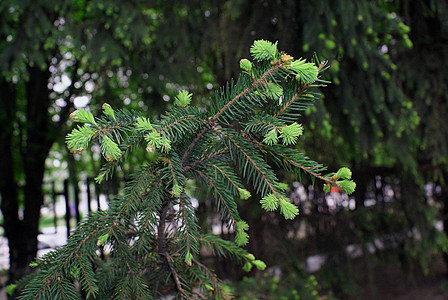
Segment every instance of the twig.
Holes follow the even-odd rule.
[[[182,157],[181,161],[181,165],[183,165],[186,159],[186,158],[193,148],[199,139],[200,139],[207,129],[207,127],[204,127],[199,133],[189,146]]]
[[[253,82],[251,86],[248,87],[237,95],[223,107],[222,107],[220,111],[216,113],[213,117],[210,117],[209,122],[213,124],[226,110],[240,98],[245,95],[259,85],[264,83],[265,79],[283,65],[279,64],[281,63],[278,63],[268,70],[257,80]]]
[[[166,252],[163,253],[170,269],[174,281],[177,289],[180,294],[180,299],[183,300],[186,295],[184,291],[181,286],[181,283],[178,276],[176,271],[172,263],[172,259],[168,252],[164,251]]]

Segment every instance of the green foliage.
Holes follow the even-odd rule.
[[[102,136],[101,148],[102,152],[107,161],[111,161],[115,160],[121,155],[121,151],[116,143],[110,139],[107,135]]]
[[[76,122],[89,123],[92,125],[97,125],[94,119],[94,117],[92,113],[83,109],[78,109],[70,114],[71,119],[75,121]]]
[[[301,59],[291,62],[290,67],[290,69],[297,73],[296,78],[296,79],[300,81],[301,80],[306,83],[311,83],[316,81],[317,79],[318,73],[318,69],[316,65],[312,63],[306,62],[306,60],[304,59]]]
[[[249,184],[262,198],[261,206],[269,211],[279,209],[285,219],[294,219],[299,213],[298,208],[285,196],[286,186],[280,183],[271,163],[282,166],[292,171],[294,175],[303,172],[328,184],[338,185],[337,178],[321,174],[323,167],[288,145],[295,144],[303,129],[292,117],[291,112],[304,107],[301,103],[310,101],[311,82],[288,80],[298,71],[290,69],[290,60],[285,53],[279,56],[276,45],[266,41],[255,41],[251,51],[257,63],[253,63],[250,74],[245,70],[236,81],[228,84],[210,99],[210,107],[206,110],[190,107],[191,94],[182,90],[176,98],[176,105],[158,119],[152,121],[129,110],[114,110],[108,105],[103,106],[104,115],[94,119],[88,111],[81,110],[72,116],[87,124],[74,130],[67,137],[67,145],[78,150],[85,148],[91,140],[98,141],[107,161],[96,178],[97,182],[110,178],[115,168],[122,166],[138,148],[155,153],[155,160],[143,162],[135,171],[120,194],[110,201],[109,210],[90,214],[86,220],[80,223],[66,245],[37,260],[39,270],[24,279],[21,299],[41,299],[61,298],[62,293],[70,299],[79,299],[78,285],[87,296],[102,299],[119,297],[127,299],[154,299],[168,293],[176,293],[180,299],[196,296],[221,298],[225,294],[216,275],[201,262],[200,250],[204,248],[219,256],[235,259],[247,272],[254,266],[261,271],[267,266],[241,247],[249,242],[248,225],[239,215],[237,202],[239,198],[248,199],[251,194],[242,187]],[[185,192],[186,181],[203,185],[214,200],[222,220],[234,234],[234,241],[226,241],[210,234],[202,234],[191,196]],[[268,132],[278,130],[283,143],[263,143]],[[99,250],[103,247],[111,250],[106,259],[102,261]],[[353,187],[345,179],[341,181],[350,192]],[[281,106],[277,98],[283,97]]]
[[[250,198],[251,197],[251,193],[245,189],[241,188],[238,188],[240,197],[242,200],[246,200]]]
[[[115,122],[116,120],[113,109],[112,108],[108,103],[104,103],[102,106],[103,110],[103,113],[108,116],[112,118]]]
[[[252,69],[252,62],[251,62],[247,59],[241,59],[240,62],[240,68],[244,71],[250,74]]]
[[[137,117],[135,125],[137,130],[140,131],[153,131],[153,128],[150,122],[151,121],[146,118],[142,117]]]
[[[13,295],[17,287],[17,284],[10,284],[6,286],[6,290],[5,288],[7,294],[11,296]]]
[[[281,213],[284,215],[285,219],[290,220],[294,219],[299,213],[299,209],[294,204],[290,203],[288,199],[284,197],[282,197],[279,202],[279,205]]]
[[[353,193],[356,187],[356,183],[350,180],[342,180],[337,182],[340,187],[342,188],[345,193],[349,195]]]
[[[262,203],[262,208],[268,211],[273,211],[277,209],[279,205],[279,199],[273,194],[268,194],[260,200],[261,205]]]
[[[336,177],[342,179],[351,179],[352,174],[351,170],[346,167],[343,167],[339,169],[336,174]]]
[[[249,236],[246,231],[250,228],[249,227],[248,224],[244,221],[238,221],[235,225],[235,243],[239,246],[243,246],[247,244],[249,240]]]
[[[271,130],[266,134],[264,140],[263,138],[263,142],[269,145],[277,144],[278,140],[277,130],[275,128]]]
[[[185,90],[182,91],[181,90],[175,98],[175,104],[182,107],[189,105],[192,99],[192,94]]]
[[[270,99],[277,100],[283,95],[283,91],[282,87],[274,83],[270,82],[266,84],[266,94]]]
[[[81,152],[88,148],[89,143],[92,138],[96,133],[95,130],[88,126],[78,126],[78,129],[74,129],[71,133],[68,134],[66,139],[67,145],[70,150],[70,151]]]
[[[254,42],[250,49],[250,52],[255,60],[260,61],[270,61],[275,59],[277,55],[278,50],[277,49],[277,41],[275,44],[269,41],[261,40],[259,40]]]
[[[297,142],[297,138],[303,133],[303,129],[302,126],[294,122],[290,125],[286,126],[282,128],[280,136],[283,140],[283,143],[286,145],[294,144]]]

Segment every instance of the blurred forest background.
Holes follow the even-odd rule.
[[[11,282],[30,272],[29,264],[36,255],[39,245],[37,237],[44,226],[52,226],[55,190],[62,190],[78,222],[89,200],[101,195],[106,198],[118,192],[134,166],[132,162],[104,186],[97,187],[87,179],[95,177],[103,159],[98,148],[92,147],[86,155],[70,154],[64,144],[65,134],[74,126],[68,117],[71,112],[88,105],[95,114],[105,101],[116,108],[123,107],[139,110],[155,118],[169,106],[180,89],[192,91],[197,106],[207,106],[211,92],[239,73],[239,59],[249,56],[248,49],[255,39],[278,41],[279,47],[295,57],[311,58],[314,52],[331,66],[324,77],[331,82],[322,92],[321,99],[301,117],[306,132],[298,146],[309,156],[336,171],[341,165],[351,167],[358,188],[350,198],[335,190],[325,194],[320,183],[304,178],[302,183],[292,182],[288,174],[278,170],[283,182],[289,185],[290,196],[302,212],[294,221],[283,220],[280,216],[263,212],[256,197],[241,204],[241,216],[250,226],[248,250],[268,264],[266,273],[246,273],[224,261],[215,261],[215,268],[221,278],[229,279],[229,288],[240,298],[300,299],[317,298],[316,294],[342,298],[374,298],[380,285],[378,278],[402,289],[432,274],[434,269],[446,273],[448,242],[448,3],[442,0],[344,0],[206,1],[76,0],[53,1],[43,0],[3,0],[0,4],[0,186],[2,235],[8,240],[10,269],[4,271]],[[217,234],[228,235],[224,224],[217,224],[210,207],[210,201],[204,196],[199,202],[198,217]],[[57,225],[70,215],[58,215]]]

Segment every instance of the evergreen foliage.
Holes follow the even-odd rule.
[[[179,92],[174,106],[157,120],[152,121],[132,111],[114,110],[107,104],[103,105],[104,115],[95,119],[89,111],[79,110],[72,114],[72,118],[85,124],[67,135],[67,147],[77,152],[84,150],[92,139],[100,143],[102,152],[107,161],[97,177],[98,182],[109,179],[114,169],[120,166],[137,148],[145,148],[149,152],[155,152],[156,158],[139,167],[120,194],[110,201],[109,210],[90,214],[86,220],[80,223],[64,247],[55,250],[32,263],[38,270],[21,281],[22,293],[20,299],[80,299],[83,293],[90,299],[153,299],[165,294],[176,294],[179,299],[199,297],[225,298],[217,276],[199,260],[201,249],[208,249],[218,256],[230,258],[243,265],[244,270],[264,269],[266,265],[242,248],[249,240],[247,223],[240,218],[236,200],[250,198],[242,183],[250,184],[261,197],[261,206],[268,211],[280,210],[285,219],[294,219],[299,213],[298,209],[285,195],[285,186],[279,183],[271,163],[300,177],[302,173],[323,180],[327,187],[336,186],[351,194],[355,186],[349,169],[343,168],[336,173],[320,174],[325,168],[308,158],[293,147],[304,128],[296,122],[298,114],[313,102],[314,95],[311,90],[324,84],[317,75],[325,69],[325,62],[308,63],[301,59],[294,61],[292,57],[277,50],[277,43],[257,40],[250,49],[255,61],[242,64],[243,71],[236,82],[230,82],[211,97],[209,110],[189,106],[192,95],[186,91]],[[194,198],[186,192],[185,186],[188,180],[206,186],[214,199],[222,219],[235,234],[234,241],[227,241],[213,235],[201,233],[195,211]],[[100,254],[103,249],[107,254],[103,260]]]

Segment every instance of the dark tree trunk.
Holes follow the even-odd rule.
[[[3,226],[5,231],[5,235],[8,240],[10,249],[21,249],[16,246],[20,237],[17,231],[21,226],[18,213],[18,193],[15,178],[13,150],[13,138],[14,126],[16,115],[16,107],[15,86],[3,80],[0,80],[0,89],[3,93],[2,101],[0,101],[0,180],[1,208],[4,218],[4,222]],[[11,264],[9,275],[12,280],[16,279],[13,270],[18,260],[14,260]],[[15,252],[10,251],[11,261],[15,256]]]
[[[29,264],[36,256],[38,248],[37,240],[40,209],[43,203],[43,195],[42,186],[45,167],[45,161],[50,148],[56,137],[54,131],[50,127],[48,111],[50,100],[48,96],[47,82],[50,75],[48,71],[37,68],[28,68],[30,80],[25,84],[26,94],[26,122],[24,130],[26,141],[22,154],[21,163],[25,177],[24,196],[24,206],[23,219],[19,219],[18,213],[19,209],[17,186],[15,180],[15,169],[13,153],[13,147],[15,146],[13,133],[16,122],[15,116],[16,112],[15,104],[16,100],[15,90],[16,86],[7,82],[2,82],[1,91],[7,91],[1,106],[2,110],[1,129],[0,166],[1,180],[0,184],[2,199],[1,208],[5,219],[4,224],[5,234],[8,239],[10,252],[10,259],[9,282],[12,282],[31,272]]]

